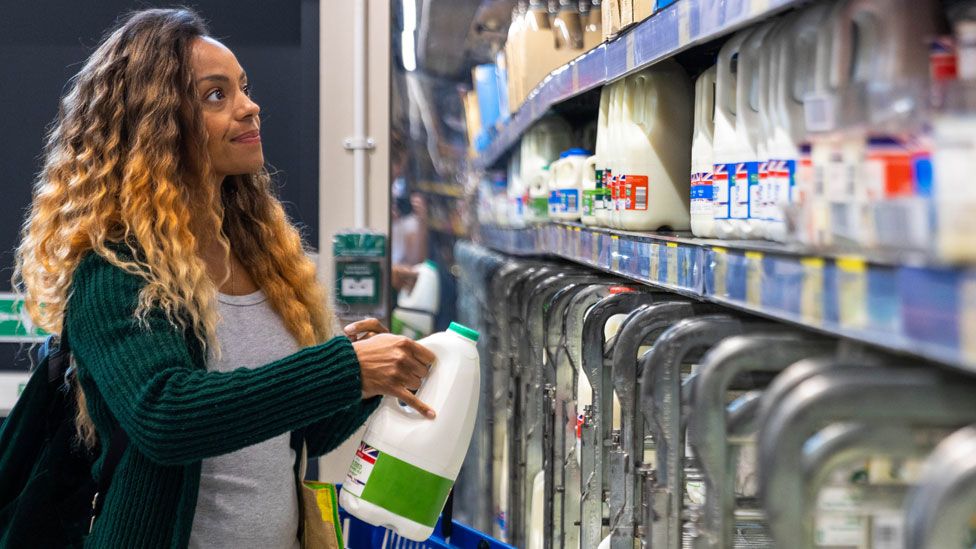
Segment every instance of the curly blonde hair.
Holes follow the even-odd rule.
[[[204,348],[220,354],[215,335],[218,316],[215,299],[219,282],[210,279],[205,262],[198,256],[198,234],[215,235],[229,261],[231,247],[299,343],[306,347],[331,338],[333,321],[324,290],[317,281],[315,265],[275,194],[268,171],[227,177],[216,189],[206,149],[207,135],[193,85],[190,61],[190,42],[209,33],[203,20],[190,9],[153,9],[133,13],[108,34],[72,81],[47,138],[44,167],[35,183],[32,205],[22,228],[12,286],[24,294],[25,307],[34,323],[50,333],[60,333],[74,271],[85,254],[93,250],[116,266],[145,280],[134,317],[144,324],[149,309],[160,308],[175,328],[191,329]],[[96,440],[80,386],[77,424],[80,438],[91,448]],[[118,254],[110,244],[124,243],[132,254]]]

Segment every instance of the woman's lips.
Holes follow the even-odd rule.
[[[231,140],[232,142],[246,144],[252,144],[261,142],[260,135],[259,131],[255,130],[241,134]]]

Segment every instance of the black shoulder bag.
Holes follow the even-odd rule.
[[[114,471],[128,443],[128,437],[121,428],[116,428],[98,481],[92,478],[92,465],[98,454],[98,448],[88,451],[77,439],[74,421],[77,408],[70,349],[65,328],[60,338],[51,335],[39,350],[39,363],[14,407],[0,429],[0,548],[41,547],[81,547],[101,508],[103,497],[109,488]]]

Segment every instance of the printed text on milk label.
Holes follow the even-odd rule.
[[[690,190],[691,206],[691,213],[708,215],[712,213],[713,185],[713,174],[710,172],[700,172],[691,174],[691,186]]]
[[[759,175],[759,162],[743,162],[745,163],[729,164],[730,180],[730,217],[734,219],[749,219],[751,212],[750,206],[752,195],[758,191]]]
[[[712,191],[714,219],[728,219],[730,215],[730,186],[728,164],[715,164],[714,170]]]
[[[343,490],[360,497],[372,472],[377,460],[380,455],[380,451],[370,446],[364,442],[361,442],[354,459],[347,474],[346,482],[343,486]]]

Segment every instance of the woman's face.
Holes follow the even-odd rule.
[[[264,163],[260,132],[259,106],[251,99],[246,75],[232,52],[220,42],[208,37],[194,39],[191,45],[191,60],[197,96],[201,102],[204,121],[208,136],[208,149],[211,165],[219,179],[232,175],[248,174],[258,172]]]

